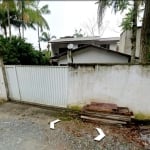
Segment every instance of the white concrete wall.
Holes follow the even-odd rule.
[[[6,88],[3,75],[2,71],[2,67],[0,65],[0,99],[8,100],[7,99],[7,95]]]
[[[78,68],[70,68],[69,73],[69,90],[68,101],[69,105],[83,105],[92,101],[114,103],[120,106],[124,106],[128,107],[135,113],[137,113],[150,114],[150,65],[145,66],[139,65],[131,65],[133,66],[127,65],[99,65],[94,67],[92,66],[78,66]]]
[[[109,51],[103,50],[98,49],[98,48],[89,47],[87,48],[86,48],[82,50],[72,53],[73,59],[73,63],[127,63],[128,61],[128,57],[126,56],[120,55],[116,53],[113,53]],[[62,64],[67,64],[67,57],[65,56],[61,58],[58,63],[59,65]]]

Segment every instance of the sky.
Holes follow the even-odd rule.
[[[88,30],[86,26],[91,27],[96,24],[97,16],[97,4],[94,3],[97,1],[41,1],[39,5],[40,8],[42,6],[48,3],[51,14],[47,15],[44,15],[44,16],[48,23],[50,27],[50,31],[49,31],[51,35],[55,35],[57,38],[65,36],[72,36],[74,33],[76,28],[78,31],[80,28],[85,31],[82,32],[84,33],[88,33]],[[114,14],[111,9],[107,9],[103,22],[103,32],[98,33],[98,31],[96,27],[95,26],[95,31],[94,35],[99,35],[102,37],[119,37],[121,32],[121,31],[120,27],[118,27],[120,24],[122,19],[122,15],[120,13]],[[33,43],[34,47],[38,50],[38,45],[37,32],[32,30],[33,29],[29,29],[25,31],[25,38],[26,38],[28,42]],[[42,49],[46,48],[47,43],[42,43]],[[18,31],[17,31],[13,29],[13,34],[18,34]]]

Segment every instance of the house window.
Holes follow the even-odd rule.
[[[67,51],[67,48],[59,48],[59,54],[61,54]]]
[[[101,44],[103,45],[99,45],[104,48],[109,49],[110,45],[108,44]]]

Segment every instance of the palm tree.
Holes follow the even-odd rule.
[[[98,19],[97,17],[98,21],[98,23],[99,29],[102,23],[103,18],[105,13],[105,11],[107,7],[111,7],[112,6],[115,13],[118,11],[119,11],[123,12],[127,7],[129,5],[129,1],[127,0],[98,0],[97,4],[98,2]]]
[[[7,37],[7,28],[8,24],[6,14],[7,16],[6,11],[3,6],[5,6],[2,4],[4,3],[0,4],[0,25],[1,27],[4,31],[5,37]]]
[[[35,2],[34,0],[27,0],[29,1],[21,0],[15,0],[17,1],[16,4],[17,11],[16,18],[17,19],[13,20],[15,22],[15,26],[19,29],[19,34],[21,38],[21,26],[22,28],[22,36],[24,39],[24,29],[28,28],[26,27],[36,30],[36,29],[33,23],[30,18],[32,18],[32,13],[29,13],[33,11],[32,5],[33,7]]]
[[[0,17],[1,27],[4,29],[4,33],[7,38],[7,27],[9,27],[9,36],[11,40],[11,25],[10,18],[14,16],[16,11],[15,1],[13,0],[7,1],[9,0],[3,0],[0,5]]]
[[[41,15],[46,14],[50,14],[50,9],[49,11],[48,5],[44,5],[44,6],[40,8],[38,7],[39,5],[40,0],[39,2],[39,0],[35,1],[36,0],[30,0],[26,1],[24,0],[20,1],[18,0],[17,6],[18,5],[19,16],[17,17],[22,20],[22,37],[24,33],[24,28],[27,29],[25,28],[30,27],[36,30],[35,25],[37,26],[38,36],[39,49],[41,52],[40,39],[40,29],[42,32],[44,28],[48,30],[50,29],[48,24],[44,17]],[[23,11],[19,11],[19,10],[21,10]],[[20,34],[20,31],[19,32]]]
[[[98,15],[98,23],[99,27],[100,27],[103,17],[106,7],[114,6],[113,7],[113,8],[115,12],[119,11],[123,11],[130,5],[129,0],[110,0],[102,1],[104,0],[99,0]],[[131,41],[132,45],[131,50],[131,62],[134,63],[135,61],[136,44],[136,40],[137,24],[137,18],[138,8],[140,4],[137,0],[134,0],[133,2],[133,6],[132,13],[129,13],[133,15],[132,16],[130,19],[132,18],[132,35]],[[126,23],[128,22],[123,22]]]
[[[14,1],[16,0],[3,0],[1,4],[0,5],[0,25],[4,31],[5,36],[7,37],[7,26],[9,29],[9,35],[11,38],[11,26],[12,24],[15,28],[19,29],[19,34],[21,37],[21,33],[20,29],[22,25],[23,30],[22,28],[22,36],[23,38],[24,28],[27,29],[25,28],[30,27],[34,29],[35,29],[35,28],[32,22],[29,21],[25,18],[29,18],[28,15],[28,13],[23,13],[23,20],[22,18],[21,5],[22,1],[23,1],[25,0],[20,1],[18,0]],[[25,7],[28,3],[28,6],[32,4],[33,2],[31,3],[30,1],[30,3],[26,1],[25,2]],[[26,21],[21,21],[24,20]]]
[[[44,28],[48,30],[50,29],[48,24],[44,17],[42,16],[45,14],[50,14],[50,9],[49,11],[48,5],[45,5],[40,8],[39,7],[39,1],[37,1],[33,7],[34,10],[30,12],[32,13],[31,17],[32,15],[31,21],[35,24],[37,25],[38,36],[39,50],[40,51],[41,51],[40,40],[40,31],[43,31]]]
[[[43,32],[41,38],[40,36],[40,41],[47,42],[48,43],[47,46],[49,52],[50,48],[50,41],[55,38],[57,37],[53,35],[52,37],[50,34],[51,33]]]

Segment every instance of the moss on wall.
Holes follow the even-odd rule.
[[[135,114],[133,115],[135,115],[135,119],[140,120],[150,120],[150,114],[137,113]]]
[[[83,106],[75,105],[72,105],[68,106],[68,108],[74,111],[81,111],[82,107]]]

